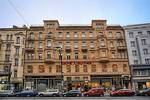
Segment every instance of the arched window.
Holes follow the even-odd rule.
[[[20,44],[20,37],[17,37],[16,40],[16,44]]]

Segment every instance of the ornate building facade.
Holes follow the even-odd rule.
[[[15,26],[12,28],[1,28],[0,31],[0,90],[7,89],[11,88],[12,87],[16,89],[20,89],[22,87],[23,81],[23,70],[24,60],[24,56],[25,40],[26,28],[20,27],[20,28]]]
[[[60,25],[57,20],[44,20],[44,26],[31,26],[28,30],[27,28],[25,47],[25,54],[24,77],[24,86],[25,88],[41,90],[41,89],[61,87],[62,83],[62,77],[63,79],[63,85],[67,87],[78,87],[85,84],[91,87],[97,87],[101,86],[106,88],[110,88],[114,87],[118,88],[125,87],[130,88],[130,77],[131,79],[130,72],[130,68],[128,65],[127,49],[125,39],[124,32],[123,28],[119,25],[107,25],[107,20],[92,20],[91,25]],[[61,47],[60,53],[57,49],[57,47]]]

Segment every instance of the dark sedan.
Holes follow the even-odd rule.
[[[80,91],[76,90],[70,90],[70,91],[63,94],[64,97],[78,97],[82,96],[82,93]]]
[[[15,94],[16,96],[21,97],[33,97],[38,96],[38,92],[34,90],[25,90],[20,92],[19,92]]]
[[[143,90],[137,91],[136,95],[137,93],[137,96],[150,96],[150,88],[148,88]]]

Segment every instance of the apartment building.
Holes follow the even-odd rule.
[[[0,90],[8,89],[13,88],[18,89],[22,87],[23,81],[23,69],[24,55],[25,41],[25,37],[26,29],[23,27],[18,27],[14,26],[13,28],[0,28],[0,61]]]
[[[128,25],[124,27],[125,31],[126,42],[127,44],[129,59],[129,63],[132,68],[133,84],[135,90],[139,90],[141,89],[150,87],[150,25],[149,23],[147,24],[142,24]]]
[[[44,20],[44,26],[31,26],[27,29],[25,49],[25,55],[24,78],[24,87],[30,89],[35,89],[40,90],[48,88],[58,88],[62,85],[68,88],[75,88],[86,85],[90,87],[98,87],[102,86],[102,87],[110,89],[113,87],[119,88],[124,87],[131,88],[130,79],[131,78],[130,73],[130,68],[128,65],[127,49],[125,39],[124,32],[123,28],[119,25],[107,25],[107,20],[92,20],[91,25],[63,25],[59,24],[58,20]],[[61,48],[59,51],[57,47]]]

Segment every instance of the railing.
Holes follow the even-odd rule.
[[[109,60],[109,58],[105,57],[100,57],[99,60],[101,62],[108,62]]]
[[[28,51],[34,51],[36,49],[33,47],[26,47],[25,50]]]

